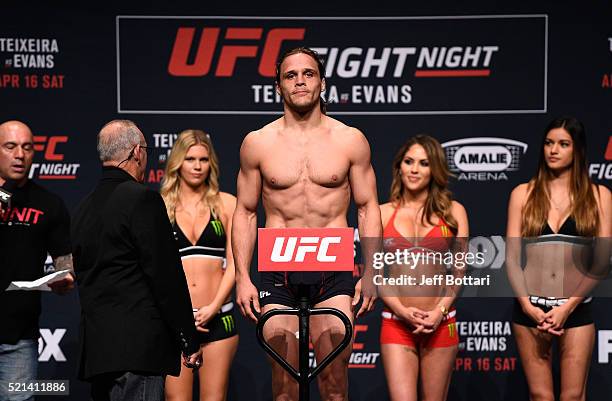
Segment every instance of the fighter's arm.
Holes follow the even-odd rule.
[[[380,238],[382,234],[381,216],[378,201],[376,185],[376,178],[371,163],[370,147],[366,138],[360,131],[356,130],[352,138],[352,143],[347,147],[349,148],[351,165],[349,173],[349,177],[353,198],[358,210],[358,227],[360,238]]]
[[[357,284],[353,305],[357,305],[363,292],[363,303],[356,315],[357,317],[372,309],[376,298],[371,276],[372,270],[371,255],[379,249],[382,232],[381,216],[378,201],[376,185],[376,178],[371,163],[371,155],[368,141],[360,131],[354,129],[355,132],[351,135],[350,142],[347,147],[351,164],[349,174],[349,179],[353,197],[358,213],[358,227],[364,259],[364,274],[365,280],[361,279]]]
[[[237,180],[237,200],[232,222],[232,249],[236,273],[236,293],[237,303],[243,315],[255,321],[257,320],[250,307],[251,301],[256,311],[260,312],[257,290],[250,280],[250,266],[257,234],[257,208],[262,186],[257,143],[258,141],[257,132],[252,132],[245,137],[240,150],[240,168]]]

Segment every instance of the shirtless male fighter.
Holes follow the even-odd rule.
[[[351,192],[358,211],[358,229],[361,237],[380,237],[382,230],[377,198],[375,175],[371,165],[369,144],[361,132],[325,115],[324,104],[320,96],[325,89],[324,68],[316,52],[306,48],[296,48],[281,56],[276,69],[276,89],[284,101],[284,113],[282,117],[247,135],[241,146],[236,210],[233,217],[232,240],[236,271],[236,301],[243,315],[257,322],[251,307],[258,313],[278,308],[294,307],[297,302],[295,294],[286,284],[284,273],[261,273],[260,294],[250,279],[249,270],[257,233],[257,205],[261,194],[266,217],[265,228],[285,228],[308,227],[312,228],[347,227],[347,214]],[[353,308],[364,298],[356,316],[371,310],[375,299],[371,293],[362,293],[361,279],[353,289],[352,272],[322,274],[313,301],[314,307],[332,307],[340,310],[353,320]],[[348,362],[352,347],[348,347],[317,377],[322,400],[348,401]],[[264,331],[266,338],[294,366],[298,360],[297,317],[280,315],[269,320]],[[311,317],[310,334],[318,362],[327,355],[342,336],[342,326],[337,318],[329,316]],[[297,400],[297,383],[276,363],[272,361],[272,390],[275,401]]]

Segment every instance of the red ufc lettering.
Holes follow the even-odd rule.
[[[44,151],[44,156],[45,160],[52,161],[60,161],[64,160],[64,154],[56,153],[56,146],[60,143],[64,143],[68,142],[68,136],[50,136],[47,142],[47,136],[33,136],[34,144],[34,151]]]
[[[612,160],[612,136],[610,136],[609,139],[606,151],[604,156],[606,160]]]
[[[259,271],[352,271],[354,266],[353,255],[353,231],[349,228],[300,228],[274,229],[259,229],[258,253]]]
[[[357,333],[360,332],[364,332],[364,333],[368,331],[368,325],[358,324],[357,323],[354,327],[353,340],[353,350],[361,350],[364,348],[364,344],[356,342]]]
[[[259,70],[260,75],[267,77],[274,77],[276,72],[276,64],[281,48],[282,42],[286,40],[304,40],[305,28],[277,28],[271,30],[268,34],[262,55]]]
[[[221,28],[203,28],[202,33],[193,63],[189,65],[189,56],[193,43],[196,29],[191,27],[179,27],[177,32],[169,62],[168,69],[169,74],[175,76],[206,76],[210,71]],[[263,77],[275,77],[275,65],[283,42],[287,40],[303,40],[306,28],[276,28],[268,31],[261,55],[258,71]],[[233,76],[238,58],[256,58],[259,46],[255,44],[251,45],[230,45],[222,45],[214,76],[223,77],[229,77]],[[247,28],[231,27],[226,29],[224,40],[261,40],[263,33],[263,28]]]
[[[187,64],[190,50],[195,32],[195,28],[188,28],[182,27],[178,29],[168,68],[169,75],[178,76],[203,76],[208,74],[212,62],[212,58],[220,30],[219,28],[205,28],[203,29],[199,45],[193,65]]]
[[[234,45],[227,45],[222,47],[218,65],[215,75],[223,77],[229,77],[233,75],[236,61],[239,57],[255,57],[257,53],[257,46],[247,45],[238,46]],[[228,28],[225,37],[227,39],[260,39],[262,34],[263,29],[259,28]]]

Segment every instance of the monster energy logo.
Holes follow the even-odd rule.
[[[447,326],[449,331],[449,337],[454,337],[455,335],[456,327],[456,323],[452,323]]]
[[[218,220],[213,220],[211,223],[215,232],[217,236],[221,236],[224,232],[223,226],[221,222]]]
[[[225,331],[228,333],[230,333],[235,327],[235,323],[232,315],[226,315],[221,318],[221,320],[224,326]]]
[[[447,237],[449,236],[448,229],[446,226],[441,226],[441,230],[442,234],[443,237]]]

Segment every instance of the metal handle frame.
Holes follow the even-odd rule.
[[[352,336],[352,325],[350,319],[340,310],[333,308],[310,308],[309,304],[309,300],[307,296],[301,296],[299,302],[299,307],[288,309],[276,309],[268,311],[259,318],[256,329],[257,339],[260,344],[267,353],[277,362],[298,382],[299,388],[299,401],[309,401],[309,386],[311,381],[336,357],[350,344]],[[310,372],[309,363],[309,317],[313,315],[332,315],[337,317],[341,320],[345,327],[344,339]],[[298,316],[299,322],[299,372],[294,368],[277,352],[264,340],[263,331],[266,322],[271,318],[278,315],[294,315]]]

